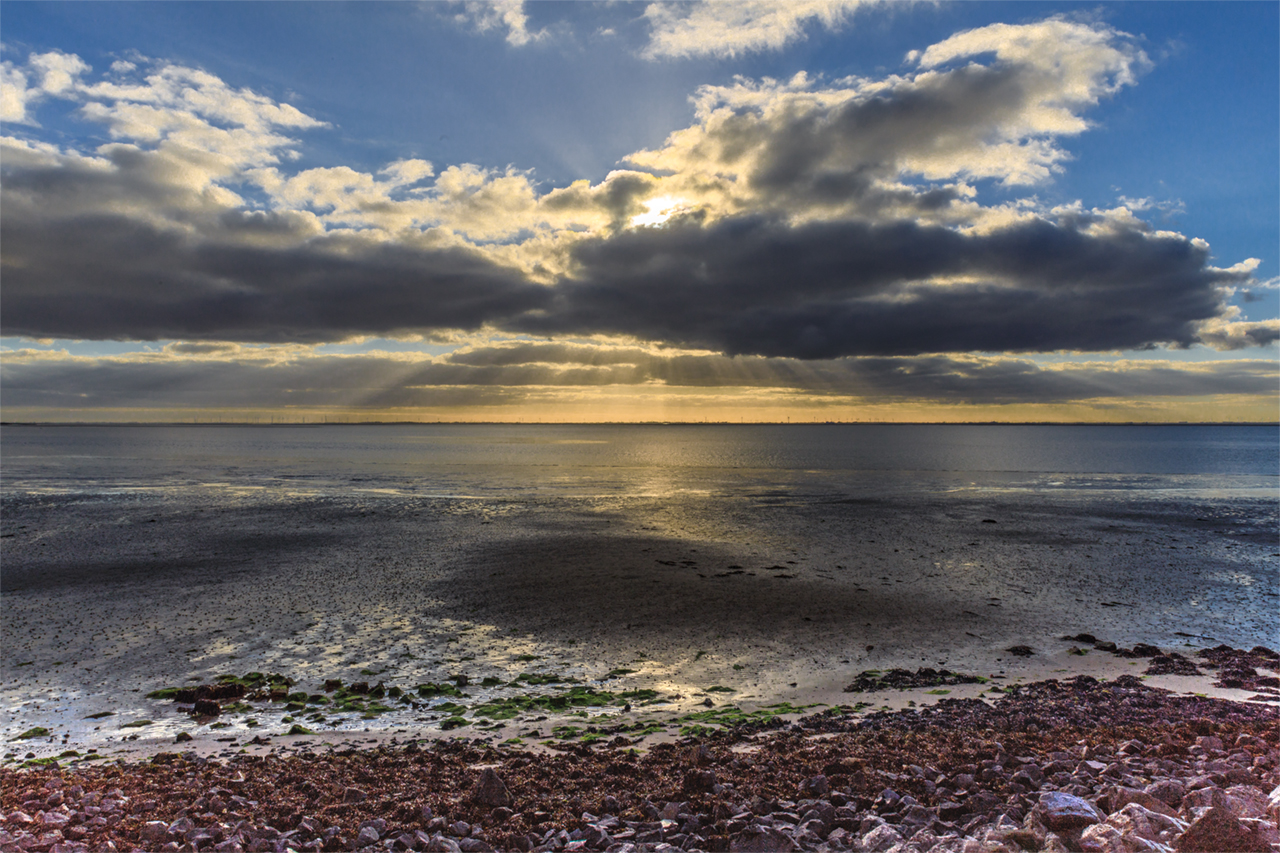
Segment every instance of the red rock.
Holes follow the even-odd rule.
[[[1223,853],[1228,850],[1234,853],[1271,853],[1271,847],[1253,828],[1245,824],[1226,807],[1213,806],[1197,819],[1174,843],[1174,848],[1182,853]]]

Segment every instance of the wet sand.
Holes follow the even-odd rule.
[[[466,675],[470,704],[514,694],[514,687],[477,688],[486,676],[507,683],[523,672],[558,674],[605,691],[655,689],[666,701],[621,715],[619,708],[591,709],[592,718],[640,720],[729,705],[749,710],[778,702],[842,704],[867,698],[841,692],[859,671],[928,666],[1005,679],[1133,672],[1133,663],[1098,651],[1072,656],[1062,636],[1086,632],[1124,646],[1142,642],[1185,652],[1222,643],[1241,648],[1276,644],[1280,583],[1274,499],[1124,499],[1030,493],[972,492],[866,500],[762,494],[733,500],[704,496],[504,501],[364,495],[336,498],[190,491],[81,497],[8,495],[3,500],[3,739],[43,725],[51,735],[9,744],[9,760],[94,748],[104,753],[160,747],[186,731],[208,750],[242,748],[252,735],[277,739],[289,728],[280,709],[198,722],[147,692],[253,671],[284,673],[312,691],[327,677],[406,687]],[[445,713],[419,706],[371,718],[330,714],[317,731],[326,738],[384,738],[437,733]],[[558,724],[529,715],[489,730],[470,724],[449,734],[502,740]],[[924,690],[871,696],[875,707],[933,700]],[[1207,679],[1169,679],[1176,689],[1213,693]],[[1033,648],[1030,658],[1007,653],[1014,644]],[[979,695],[981,684],[950,692],[951,696]]]

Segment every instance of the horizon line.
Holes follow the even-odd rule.
[[[536,426],[769,426],[943,425],[1028,426],[1033,425],[1074,426],[1267,426],[1280,427],[1280,421],[1058,421],[1053,420],[1001,421],[990,420],[974,421],[897,421],[891,420],[765,421],[737,422],[720,420],[610,421],[493,420],[403,420],[287,421],[209,420],[182,420],[178,421],[0,421],[0,426],[193,426],[306,427],[471,425]]]

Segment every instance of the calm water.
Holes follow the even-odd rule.
[[[501,498],[679,494],[748,495],[772,490],[792,494],[872,494],[909,492],[920,489],[1079,490],[1266,497],[1275,494],[1280,480],[1280,430],[1273,426],[724,425],[389,425],[381,426],[269,426],[58,427],[6,426],[0,432],[3,490],[93,493],[148,489],[317,494],[361,492]]]

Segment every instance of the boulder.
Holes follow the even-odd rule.
[[[1247,818],[1261,818],[1266,815],[1269,803],[1268,798],[1261,790],[1249,785],[1236,785],[1226,789],[1228,806],[1237,816]]]
[[[1236,853],[1271,853],[1271,847],[1256,822],[1245,822],[1227,808],[1215,805],[1204,811],[1174,843],[1174,848],[1181,853],[1222,853],[1227,850]]]
[[[1152,794],[1123,786],[1115,786],[1107,791],[1103,798],[1099,800],[1099,805],[1105,804],[1107,812],[1112,813],[1119,811],[1131,803],[1136,803],[1145,809],[1172,817],[1178,817],[1178,811],[1163,800]]]
[[[1128,840],[1139,838],[1150,842],[1167,845],[1175,838],[1187,830],[1189,824],[1174,817],[1150,810],[1137,803],[1130,803],[1107,817],[1106,823],[1118,830]]]
[[[1097,808],[1086,800],[1063,792],[1054,791],[1042,793],[1033,813],[1048,830],[1061,833],[1077,831],[1087,826],[1101,822],[1104,818]]]
[[[472,800],[478,804],[492,808],[512,806],[513,801],[511,795],[503,781],[492,768],[485,768],[472,791]]]

